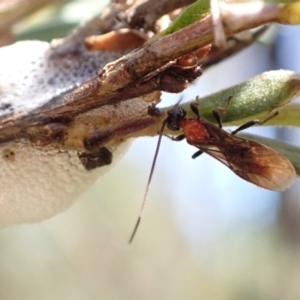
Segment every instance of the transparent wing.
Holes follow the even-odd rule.
[[[295,179],[296,173],[294,168],[290,161],[280,154],[268,147],[258,143],[240,138],[219,129],[209,128],[214,131],[214,139],[192,144],[196,147],[215,158],[230,168],[237,175],[247,181],[267,189],[277,191],[282,191],[289,187]]]

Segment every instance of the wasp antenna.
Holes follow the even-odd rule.
[[[173,107],[178,107],[183,100],[184,98],[183,94],[181,94],[178,101],[177,101]]]
[[[153,175],[157,159],[160,146],[164,129],[167,123],[167,118],[163,123],[161,128],[159,132],[159,136],[155,152],[151,168],[147,184],[139,214],[137,221],[134,227],[133,231],[129,240],[129,244],[131,244],[134,238],[142,218],[142,216],[144,211],[147,198],[149,190],[150,184],[152,180]]]
[[[141,214],[138,218],[132,233],[130,238],[129,240],[129,244],[131,244],[133,240],[135,235],[140,223],[142,215],[141,217]]]

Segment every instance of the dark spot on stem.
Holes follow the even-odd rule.
[[[103,147],[104,148],[99,149],[99,151],[92,153],[85,153],[87,152],[78,155],[78,156],[86,170],[90,170],[107,165],[111,164],[112,160],[112,154],[107,148]]]

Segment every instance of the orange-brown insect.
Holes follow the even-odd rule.
[[[245,123],[230,133],[223,130],[220,117],[216,109],[212,112],[219,126],[217,126],[201,118],[196,104],[192,102],[191,107],[197,118],[186,118],[186,111],[177,105],[168,111],[168,116],[164,121],[159,134],[159,139],[152,166],[143,203],[139,217],[129,242],[131,242],[133,238],[140,222],[153,172],[161,139],[165,126],[172,131],[183,130],[183,134],[171,139],[178,141],[185,139],[190,144],[200,149],[191,158],[196,158],[204,152],[215,158],[227,166],[236,174],[243,179],[256,185],[271,190],[278,191],[282,191],[289,187],[295,179],[296,173],[294,168],[290,161],[272,149],[261,144],[235,136],[235,134],[256,124],[261,124],[267,121],[269,118],[262,123],[256,120]]]
[[[185,138],[188,143],[200,149],[191,157],[195,158],[204,152],[215,158],[227,166],[236,174],[247,181],[267,189],[277,191],[282,191],[289,187],[293,181],[296,175],[294,168],[290,161],[272,149],[261,144],[235,136],[235,134],[260,122],[255,120],[245,123],[230,133],[223,130],[219,115],[214,109],[213,114],[218,123],[219,127],[201,118],[197,107],[192,102],[191,108],[197,117],[193,119],[185,119],[186,113],[181,107],[176,106],[168,111],[168,116],[164,123],[171,130],[175,131],[181,128],[185,134],[177,136],[174,140],[181,140]]]

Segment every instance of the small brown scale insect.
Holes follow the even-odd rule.
[[[247,140],[236,136],[237,133],[256,124],[262,124],[277,114],[270,117],[263,122],[255,120],[247,122],[239,127],[231,133],[227,132],[222,129],[221,119],[216,109],[212,112],[219,126],[217,126],[201,118],[196,103],[191,103],[191,109],[195,114],[197,118],[186,118],[186,111],[177,105],[168,111],[168,116],[164,121],[159,134],[159,138],[142,205],[139,216],[129,241],[131,243],[134,237],[140,222],[153,173],[158,151],[165,126],[169,129],[173,131],[183,130],[183,134],[177,136],[172,140],[179,141],[185,139],[190,144],[200,149],[191,158],[196,158],[204,152],[215,158],[227,166],[237,175],[247,181],[264,188],[276,191],[282,191],[288,188],[295,179],[296,173],[294,168],[290,161],[280,154],[268,147],[253,141]]]

